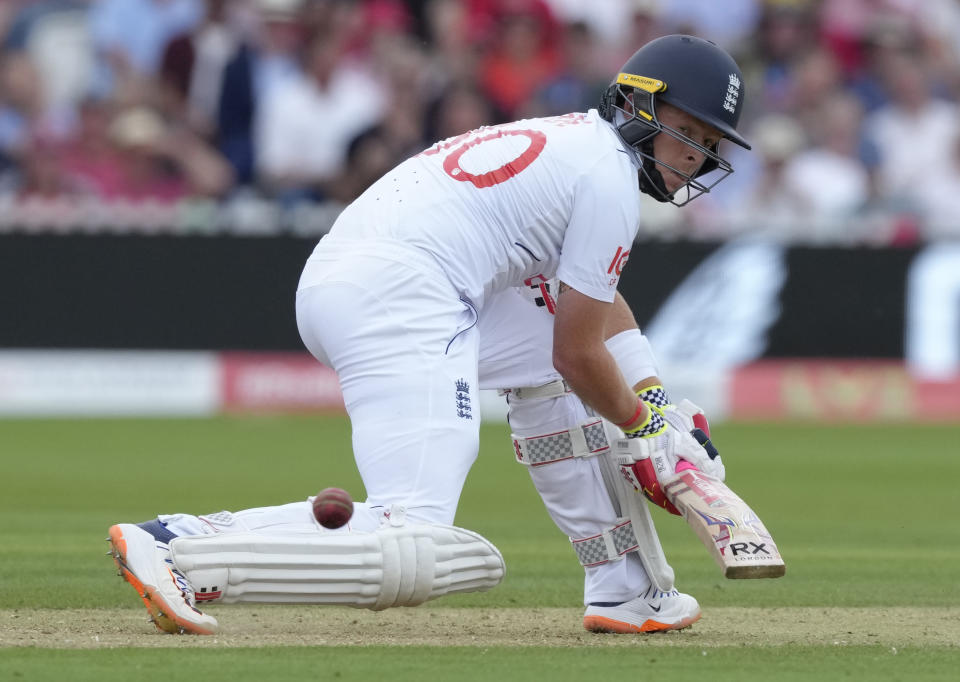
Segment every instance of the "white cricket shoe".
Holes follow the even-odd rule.
[[[150,618],[161,631],[173,634],[213,634],[219,629],[216,619],[199,611],[195,606],[194,591],[185,578],[174,566],[169,556],[169,547],[135,524],[116,524],[109,529],[109,541],[111,545],[111,553],[122,577],[135,588],[147,608]]]
[[[701,617],[699,605],[692,596],[673,590],[666,592],[651,588],[644,594],[632,600],[616,605],[591,604],[587,607],[584,617],[584,628],[592,632],[621,633],[653,632],[682,629],[690,626]]]

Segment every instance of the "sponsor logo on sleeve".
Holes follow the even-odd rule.
[[[607,275],[616,275],[610,279],[610,284],[615,284],[622,273],[623,268],[628,260],[630,254],[630,250],[619,246],[613,257],[607,270]]]

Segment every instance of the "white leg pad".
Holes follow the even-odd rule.
[[[637,553],[650,580],[662,591],[671,591],[674,586],[674,572],[666,559],[645,498],[636,492],[623,478],[616,463],[610,456],[610,443],[623,435],[614,425],[598,417],[591,417],[572,428],[554,431],[543,435],[523,436],[512,434],[514,449],[518,462],[534,468],[579,457],[596,457],[607,493],[619,518],[615,526],[605,529],[600,534],[570,539],[580,561],[585,566],[593,566],[623,558],[624,552],[633,551]],[[514,414],[523,405],[523,401],[514,396],[509,401]],[[511,393],[516,394],[523,390],[514,389]]]
[[[175,538],[170,544],[172,560],[194,587],[198,601],[329,604],[380,610],[395,606],[413,606],[444,595],[488,590],[500,583],[505,575],[505,563],[497,547],[475,532],[439,524],[415,524],[399,526],[384,526],[372,532],[286,534],[278,536],[248,533],[229,533]]]
[[[635,550],[653,584],[662,591],[668,592],[674,588],[675,573],[667,561],[654,524],[647,501],[642,495],[638,494],[619,472],[619,468],[610,456],[605,456],[600,459],[600,466],[604,481],[619,513],[630,520],[637,545]],[[616,428],[610,424],[611,429]]]

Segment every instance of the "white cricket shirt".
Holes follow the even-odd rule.
[[[581,293],[602,301],[611,302],[639,225],[640,211],[637,166],[610,124],[593,111],[523,121],[475,130],[440,142],[388,172],[342,212],[328,236],[321,240],[316,252],[362,241],[365,251],[409,247],[431,254],[457,290],[479,307],[490,293],[514,286],[533,286],[555,276]]]

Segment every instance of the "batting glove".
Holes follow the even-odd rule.
[[[654,411],[661,415],[668,424],[677,430],[689,434],[700,444],[702,448],[685,450],[685,454],[680,456],[701,471],[722,481],[725,479],[725,468],[717,449],[710,440],[709,425],[703,410],[690,401],[685,399],[677,405],[670,403],[663,386],[653,386],[638,392],[639,397]]]
[[[674,477],[677,472],[691,466],[723,480],[725,469],[717,451],[709,440],[709,426],[703,412],[689,400],[683,400],[678,407],[670,403],[662,386],[654,386],[639,392],[639,397],[650,407],[651,417],[632,433],[625,432],[626,438],[617,443],[617,460],[621,473],[631,485],[658,506],[675,515],[681,514],[663,493],[663,484]]]

